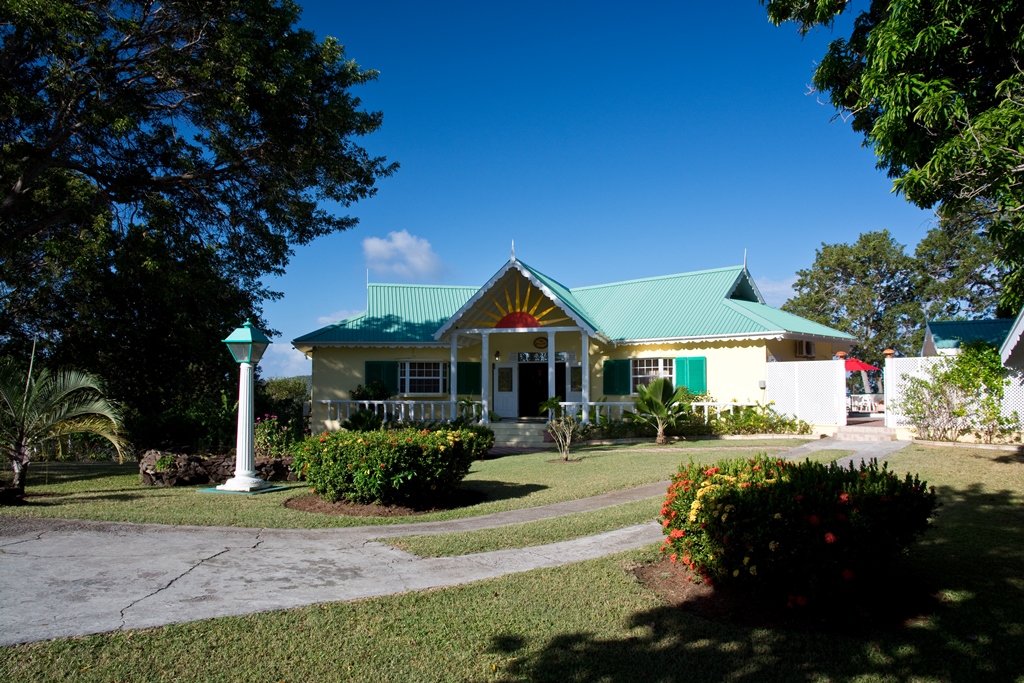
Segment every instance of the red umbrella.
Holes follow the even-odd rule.
[[[850,358],[845,361],[845,371],[876,371],[881,369],[871,365],[857,359]]]

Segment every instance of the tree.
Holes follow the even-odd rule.
[[[997,261],[996,248],[989,236],[1000,215],[993,212],[990,202],[979,201],[959,208],[943,207],[938,211],[939,221],[916,246],[915,255],[919,270],[918,283],[919,295],[928,320],[941,320],[969,318],[1012,317],[1015,313],[998,307],[1007,269]]]
[[[319,43],[311,32],[294,28],[300,9],[290,0],[215,0],[199,3],[176,0],[86,0],[41,3],[11,0],[0,11],[0,151],[0,243],[16,246],[33,237],[47,239],[62,230],[82,231],[98,209],[107,209],[116,225],[147,224],[166,232],[165,238],[214,244],[225,253],[233,274],[251,283],[266,273],[282,272],[290,247],[355,224],[355,219],[333,215],[320,206],[325,199],[345,206],[375,193],[374,182],[397,168],[369,155],[350,139],[379,129],[382,114],[362,111],[348,89],[377,77],[345,58],[344,49],[331,37]]]
[[[949,208],[969,205],[981,197],[1005,218],[994,224],[990,237],[999,245],[999,257],[1010,272],[1002,296],[1005,309],[1020,310],[1024,297],[1024,171],[1024,5],[1014,0],[976,0],[971,2],[874,0],[856,16],[851,36],[834,40],[814,73],[814,88],[829,95],[832,104],[876,153],[878,164],[894,181],[894,188],[923,209],[941,203]],[[850,0],[760,0],[774,24],[793,21],[803,35],[817,26],[831,27],[837,16],[853,9]]]
[[[98,373],[126,406],[129,426],[143,440],[184,433],[174,422],[198,404],[217,406],[234,368],[216,341],[246,317],[259,318],[261,301],[274,296],[263,283],[265,275],[283,273],[293,247],[356,224],[356,218],[332,213],[326,203],[345,207],[376,192],[375,183],[398,168],[353,143],[381,126],[381,113],[363,111],[350,89],[376,79],[376,72],[361,69],[332,37],[319,42],[311,32],[294,28],[300,10],[291,0],[165,0],[67,0],[42,3],[14,0],[0,4],[0,352],[23,354],[37,335],[45,358]]]
[[[623,416],[634,421],[651,425],[657,429],[656,443],[661,446],[667,443],[665,428],[672,426],[682,417],[686,410],[685,398],[689,395],[686,387],[673,388],[672,382],[665,378],[657,378],[645,386],[640,384],[637,388],[637,397],[633,411],[624,411]]]
[[[851,334],[859,341],[852,347],[855,356],[876,366],[883,362],[883,349],[890,348],[907,355],[915,354],[920,348],[922,340],[921,328],[923,316],[915,290],[917,264],[891,236],[887,230],[862,234],[854,244],[822,244],[811,268],[798,271],[794,289],[797,294],[783,305],[782,309]]]
[[[23,496],[30,462],[35,452],[44,444],[75,434],[94,434],[107,440],[121,457],[128,446],[121,435],[121,416],[118,408],[105,398],[101,380],[87,373],[73,370],[60,370],[53,373],[43,368],[34,375],[31,361],[27,373],[11,359],[0,361],[0,447],[11,462],[14,475],[12,485],[17,497]]]

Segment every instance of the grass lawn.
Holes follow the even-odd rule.
[[[456,533],[381,539],[381,541],[422,557],[444,557],[548,544],[609,531],[657,519],[663,496],[650,498],[591,511],[496,528]]]
[[[193,487],[160,488],[140,486],[136,464],[33,463],[30,470],[27,504],[2,510],[4,514],[142,523],[280,528],[318,528],[453,519],[570,500],[667,479],[677,470],[680,461],[692,457],[701,463],[763,450],[771,451],[798,445],[803,441],[752,440],[683,442],[662,447],[650,444],[596,447],[574,451],[574,457],[582,457],[581,463],[548,462],[559,457],[552,451],[503,457],[476,462],[462,487],[487,494],[487,501],[478,505],[411,518],[345,517],[295,511],[284,507],[285,500],[309,492],[303,484],[295,484],[290,490],[251,496],[198,494]]]
[[[50,641],[0,650],[0,680],[298,681],[329,680],[382,681],[724,681],[1024,681],[1024,458],[1014,453],[912,446],[888,459],[894,469],[917,471],[938,489],[942,506],[935,526],[907,563],[924,584],[936,586],[943,600],[934,613],[898,630],[860,635],[745,627],[713,622],[667,606],[624,571],[630,564],[655,558],[654,547],[622,555],[451,588],[100,636]]]

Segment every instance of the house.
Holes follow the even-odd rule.
[[[765,364],[775,361],[829,359],[839,350],[849,351],[852,336],[766,305],[745,265],[570,289],[512,256],[483,286],[368,284],[366,312],[294,339],[293,345],[313,359],[311,429],[336,429],[347,413],[341,412],[355,386],[379,380],[386,383],[406,414],[417,419],[446,419],[455,413],[457,399],[468,396],[482,404],[485,422],[490,410],[503,418],[538,417],[538,404],[555,394],[581,408],[584,421],[611,405],[630,405],[637,386],[663,376],[695,393],[707,393],[719,400],[764,401]]]
[[[991,319],[989,320],[975,320],[930,322],[926,324],[925,338],[921,355],[926,357],[931,356],[949,356],[958,354],[962,344],[974,341],[982,341],[997,347],[1003,344],[1015,321],[1011,319]]]

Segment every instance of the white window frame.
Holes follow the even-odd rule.
[[[646,386],[652,381],[660,377],[664,377],[674,381],[674,372],[675,358],[632,358],[630,367],[631,371],[631,395],[638,395],[637,388],[641,384]]]
[[[449,376],[449,362],[414,359],[399,361],[399,394],[407,396],[420,396],[448,394]],[[438,380],[438,391],[409,391],[410,379]],[[427,368],[413,366],[437,366],[431,370],[437,370],[438,375],[421,375],[411,376],[411,371],[424,372]]]

